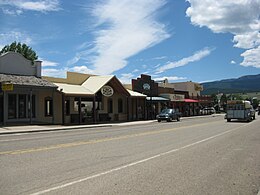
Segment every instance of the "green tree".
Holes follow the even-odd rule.
[[[19,41],[18,43],[15,41],[9,45],[4,46],[0,52],[0,54],[1,54],[5,53],[9,51],[16,52],[21,54],[27,59],[32,61],[32,64],[36,59],[37,61],[38,57],[35,51],[30,47],[25,44],[21,44]]]

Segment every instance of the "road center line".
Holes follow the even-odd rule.
[[[32,195],[39,195],[43,194],[57,190],[73,185],[89,180],[105,175],[118,171],[137,165],[166,155],[169,154],[188,148],[213,139],[218,137],[236,130],[248,125],[250,124],[245,124],[247,125],[240,126],[221,133],[215,135],[187,145],[161,153],[158,154],[141,160],[124,165],[107,171],[103,172],[90,176],[84,178],[79,180],[74,181],[61,185],[54,187],[41,191],[31,194]]]
[[[120,136],[116,137],[112,137],[101,139],[85,141],[75,142],[67,143],[63,144],[53,145],[44,147],[25,149],[21,150],[7,151],[0,152],[0,155],[13,155],[29,153],[36,152],[45,151],[49,150],[66,148],[71,147],[79,146],[83,145],[94,144],[104,142],[112,141],[130,138],[156,134],[173,131],[186,128],[194,127],[203,126],[214,123],[218,123],[220,121],[213,121],[215,122],[210,122],[201,124],[197,124],[188,126],[179,127],[168,129],[153,131],[148,131],[146,132],[133,134]]]

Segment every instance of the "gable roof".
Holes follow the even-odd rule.
[[[63,83],[53,83],[58,86],[58,90],[68,95],[88,95],[93,96],[94,94],[93,92],[84,87],[80,85],[76,85]]]
[[[91,76],[81,85],[85,88],[91,91],[95,94],[96,93],[105,85],[114,77],[113,75],[110,75],[106,76]]]

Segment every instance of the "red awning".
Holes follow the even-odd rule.
[[[190,99],[184,99],[184,102],[191,103],[195,103],[200,102],[198,100]]]

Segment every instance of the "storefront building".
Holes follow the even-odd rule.
[[[43,124],[41,123],[53,124],[59,120],[59,111],[54,109],[53,105],[58,103],[58,98],[55,94],[57,87],[53,84],[41,78],[41,61],[36,61],[32,63],[31,61],[24,58],[21,54],[13,52],[8,52],[0,56],[0,81],[1,85],[0,96],[0,122],[2,125],[17,124]]]
[[[170,102],[171,101],[167,98],[160,96],[159,95],[159,88],[158,83],[151,79],[151,76],[147,75],[141,74],[141,77],[136,79],[132,79],[132,85],[130,86],[132,90],[142,94],[144,94],[147,96],[146,99],[145,107],[143,107],[145,115],[144,114],[144,119],[155,119],[157,114],[159,114],[163,108],[169,107],[168,106]]]
[[[72,72],[67,72],[67,77],[63,78],[43,77],[47,80],[54,83],[58,87],[58,91],[62,94],[62,124],[81,124],[102,123],[107,122],[128,121],[141,119],[143,115],[142,111],[138,111],[138,106],[144,107],[146,96],[126,89],[116,77],[112,75],[106,76],[91,75]]]

